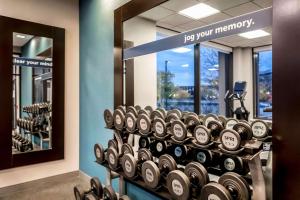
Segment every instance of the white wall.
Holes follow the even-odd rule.
[[[156,54],[150,54],[143,56],[134,58],[134,101],[136,105],[140,105],[143,107],[147,105],[156,106],[157,96],[157,84]],[[150,21],[140,17],[136,17],[129,20],[124,23],[124,40],[133,41],[135,46],[157,40],[156,39],[156,29],[155,22]]]
[[[11,185],[51,176],[68,172],[74,171],[79,169],[79,19],[78,0],[28,0],[24,1],[20,0],[0,0],[0,15],[54,26],[61,27],[66,29],[65,58],[65,159],[57,161],[33,165],[5,170],[0,171],[0,188]]]
[[[245,100],[245,106],[250,113],[250,115],[249,119],[253,118],[253,105],[254,107],[253,98],[253,66],[252,61],[253,63],[252,54],[252,49],[250,48],[234,48],[233,51],[233,82],[238,81],[245,81],[247,82],[247,86],[246,91],[247,89],[247,94]],[[240,106],[239,102],[238,102],[234,105],[236,106]]]

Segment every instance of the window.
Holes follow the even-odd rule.
[[[162,107],[168,110],[176,108],[186,111],[194,111],[194,51],[193,46],[187,46],[179,48],[165,51],[157,53],[157,106]]]
[[[267,50],[263,51],[259,51],[254,54],[255,68],[256,76],[256,109],[255,114],[256,112],[256,117],[263,118],[267,118],[271,119],[272,117],[272,112],[268,111],[267,108],[272,108],[272,50]]]

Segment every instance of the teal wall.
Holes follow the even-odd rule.
[[[107,141],[112,138],[112,131],[104,129],[103,111],[107,108],[113,108],[113,22],[113,9],[111,5],[113,1],[109,0],[80,0],[80,170],[91,176],[98,176],[104,184],[106,172],[105,169],[94,162],[95,158],[93,152],[94,143],[100,143],[107,147]],[[136,200],[143,198],[143,200],[152,200],[159,199],[132,185],[128,184],[127,188],[129,196]],[[115,181],[113,185],[117,191],[117,182]]]

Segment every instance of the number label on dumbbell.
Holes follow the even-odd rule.
[[[224,165],[225,169],[229,171],[233,171],[235,168],[235,163],[233,159],[229,158],[228,158],[224,160]]]
[[[134,124],[134,123],[131,117],[128,117],[127,120],[127,124],[128,128],[133,128]]]
[[[120,115],[116,115],[115,120],[118,125],[120,125],[122,122]]]
[[[174,151],[175,156],[177,157],[181,157],[182,155],[182,151],[181,147],[176,147]]]
[[[197,159],[201,164],[202,162],[202,164],[206,162],[206,156],[204,152],[198,152],[197,155]]]
[[[113,166],[115,163],[115,159],[113,155],[114,154],[109,154],[109,161]]]
[[[178,196],[181,196],[183,193],[183,187],[179,180],[174,179],[172,182],[172,189],[174,193]]]
[[[163,146],[161,142],[160,142],[156,144],[156,149],[158,152],[162,152],[163,148]]]
[[[162,135],[164,132],[164,127],[162,123],[161,122],[157,122],[155,125],[155,130],[157,134]]]
[[[258,122],[254,122],[252,126],[253,135],[256,137],[261,138],[259,137],[263,137],[267,135],[267,128],[265,124],[263,122],[257,121]]]
[[[146,120],[145,119],[141,119],[140,122],[140,126],[142,130],[147,130],[148,126]]]
[[[218,196],[214,194],[210,194],[210,196],[209,194],[207,199],[210,200],[221,200]]]
[[[179,138],[183,136],[184,132],[182,128],[179,124],[175,124],[173,130],[175,136]]]
[[[233,133],[229,132],[226,132],[222,134],[222,138],[221,139],[224,146],[228,149],[234,149],[239,145],[238,142],[238,138]]]
[[[149,182],[153,182],[154,180],[154,176],[151,170],[150,169],[146,169],[146,180]]]
[[[206,130],[200,127],[198,128],[197,128],[195,132],[196,140],[201,144],[207,144],[207,143],[209,139],[209,138],[208,134]]]
[[[127,160],[125,162],[125,169],[127,172],[131,172],[132,171],[132,167],[131,163]]]

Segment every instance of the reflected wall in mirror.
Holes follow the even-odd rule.
[[[12,154],[24,153],[34,151],[47,150],[52,148],[52,126],[51,122],[52,114],[52,75],[53,43],[53,39],[20,33],[13,32],[13,68],[12,72],[13,96],[13,106],[12,110],[13,114],[12,141]]]

